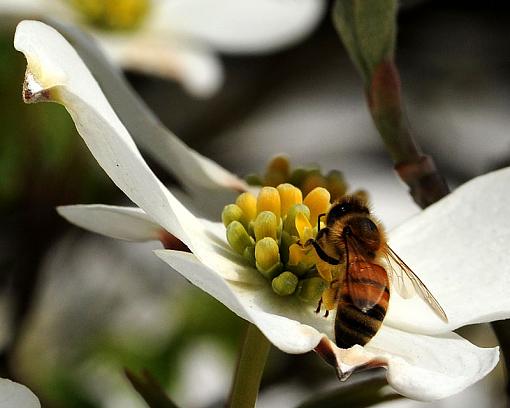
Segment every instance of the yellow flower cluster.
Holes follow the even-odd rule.
[[[328,293],[324,292],[341,272],[319,258],[312,245],[306,244],[316,237],[318,231],[324,226],[319,223],[319,216],[328,212],[332,202],[346,194],[347,186],[340,171],[332,171],[324,176],[317,167],[291,169],[287,157],[279,156],[271,161],[264,176],[250,176],[251,182],[264,183],[257,196],[248,192],[242,193],[233,204],[226,205],[222,213],[222,220],[226,228],[227,239],[231,247],[251,263],[271,284],[274,292],[282,296],[296,295],[305,302],[317,302],[324,293],[328,298]]]
[[[85,22],[98,28],[106,30],[129,30],[137,28],[141,23],[147,14],[150,8],[150,0],[71,0],[71,4],[82,16]]]
[[[271,282],[274,292],[283,296],[298,292],[303,300],[317,301],[326,285],[315,270],[316,256],[312,246],[304,247],[302,244],[315,237],[317,230],[317,219],[319,214],[327,212],[330,205],[330,194],[325,188],[318,187],[311,191],[303,200],[301,191],[288,182],[275,187],[263,186],[257,197],[247,192],[240,195],[234,204],[227,205],[222,212],[222,220],[227,229],[227,240],[235,251],[249,260],[256,269]],[[311,285],[317,289],[312,291]]]
[[[347,185],[341,172],[333,170],[324,175],[318,166],[299,167],[292,170],[287,156],[281,155],[272,159],[263,175],[253,174],[248,176],[247,180],[249,184],[261,186],[269,186],[276,187],[281,184],[285,183],[289,183],[301,190],[304,197],[316,187],[322,187],[328,190],[331,196],[331,200],[335,201],[346,194],[347,190]]]

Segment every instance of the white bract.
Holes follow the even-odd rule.
[[[1,0],[0,5],[0,14],[10,14],[30,16],[75,24],[92,34],[98,40],[109,56],[124,67],[177,80],[193,95],[205,97],[214,93],[222,83],[223,71],[217,52],[240,54],[258,54],[270,52],[296,43],[312,31],[322,16],[326,3],[322,0],[184,0],[130,0],[127,4],[141,4],[148,9],[133,28],[125,29],[102,29],[90,23],[71,0]],[[92,0],[81,6],[93,10],[101,9],[101,0]],[[113,5],[114,12],[128,14],[127,6]]]
[[[35,395],[25,386],[7,379],[0,379],[0,408],[40,408],[41,406],[39,401]]]
[[[115,183],[140,208],[124,208],[103,205],[59,207],[60,214],[75,224],[96,232],[118,238],[137,241],[158,239],[163,231],[172,234],[188,246],[192,253],[157,249],[156,255],[194,284],[216,298],[241,317],[255,324],[276,347],[287,353],[304,353],[314,349],[343,374],[365,367],[382,366],[386,368],[388,382],[398,393],[420,400],[435,400],[459,392],[483,377],[495,367],[499,357],[498,348],[479,348],[451,331],[468,324],[510,317],[510,268],[504,258],[510,237],[510,208],[505,187],[510,181],[510,168],[472,180],[390,233],[390,244],[417,273],[445,309],[450,322],[444,323],[418,297],[407,300],[402,299],[393,291],[388,314],[381,329],[365,347],[355,346],[350,349],[339,349],[333,342],[333,324],[296,299],[279,297],[261,276],[227,246],[223,224],[197,218],[159,181],[144,161],[130,135],[113,110],[90,72],[70,44],[54,29],[40,22],[24,21],[17,28],[14,47],[25,54],[28,64],[24,93],[27,102],[47,100],[63,104],[71,115],[81,136],[98,162]],[[196,161],[196,153],[188,149],[182,153],[191,162]]]

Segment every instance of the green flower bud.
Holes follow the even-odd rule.
[[[254,266],[256,265],[255,250],[255,246],[251,245],[249,246],[247,246],[243,252],[243,257],[248,260],[250,264]]]
[[[300,187],[307,175],[309,170],[301,167],[298,167],[293,170],[290,176],[289,183],[295,186]]]
[[[265,185],[277,187],[280,184],[284,183],[288,180],[290,173],[290,163],[288,157],[285,155],[280,155],[273,158],[268,165],[267,170],[265,174]]]
[[[255,174],[247,174],[249,175],[245,176],[245,180],[249,185],[258,186],[262,186],[264,183],[262,179],[259,175]]]
[[[298,279],[296,275],[289,271],[285,271],[276,277],[272,280],[272,285],[273,291],[277,294],[281,296],[286,296],[290,295],[294,293],[297,287],[298,283]]]
[[[278,240],[278,231],[279,223],[275,214],[270,211],[263,211],[257,216],[253,225],[254,234],[257,242],[258,241],[266,237],[270,237],[274,239],[274,240]]]
[[[299,277],[302,277],[306,275],[310,271],[313,266],[314,265],[311,266],[304,262],[300,262],[296,265],[292,265],[292,264],[287,265],[289,270]]]
[[[311,277],[313,278],[304,279],[299,282],[298,289],[298,296],[301,301],[308,303],[317,303],[321,297],[324,290],[328,287],[328,283],[319,277]]]
[[[223,224],[227,227],[232,221],[237,221],[241,222],[246,227],[246,219],[243,211],[238,205],[234,204],[229,204],[224,207],[221,215]]]
[[[291,245],[298,242],[298,238],[295,236],[291,235],[287,232],[286,231],[282,231],[281,237],[280,248],[281,259],[283,263],[287,264],[289,261],[289,249]]]
[[[249,236],[244,227],[239,221],[232,221],[227,227],[226,232],[227,240],[233,249],[239,254],[243,255],[245,250],[249,246],[253,246],[255,243],[252,237]]]
[[[278,244],[273,238],[265,237],[256,243],[255,250],[256,267],[266,278],[271,279],[279,273],[281,272],[282,265],[280,261],[280,257]]]

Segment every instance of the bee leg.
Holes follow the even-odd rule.
[[[301,240],[296,241],[298,242],[296,243],[302,248],[306,248],[313,244],[314,239],[312,238],[310,239],[309,239],[304,243],[303,244]]]
[[[321,218],[327,215],[326,213],[322,213],[318,215],[317,228],[320,229],[320,226]]]
[[[317,241],[318,240],[309,240],[307,243],[310,241],[316,251],[317,254],[322,260],[331,265],[336,265],[340,264],[341,261],[330,256],[326,254]]]
[[[324,318],[327,318],[329,315],[329,310],[326,310],[324,314]]]
[[[315,311],[315,313],[319,313],[320,312],[323,301],[322,297],[321,297],[318,303],[317,307]]]

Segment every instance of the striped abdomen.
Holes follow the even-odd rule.
[[[363,261],[355,261],[350,264],[340,292],[340,296],[335,321],[335,343],[342,348],[349,348],[356,344],[363,346],[376,334],[380,327],[387,311],[390,294],[388,276],[385,270],[381,266]]]

